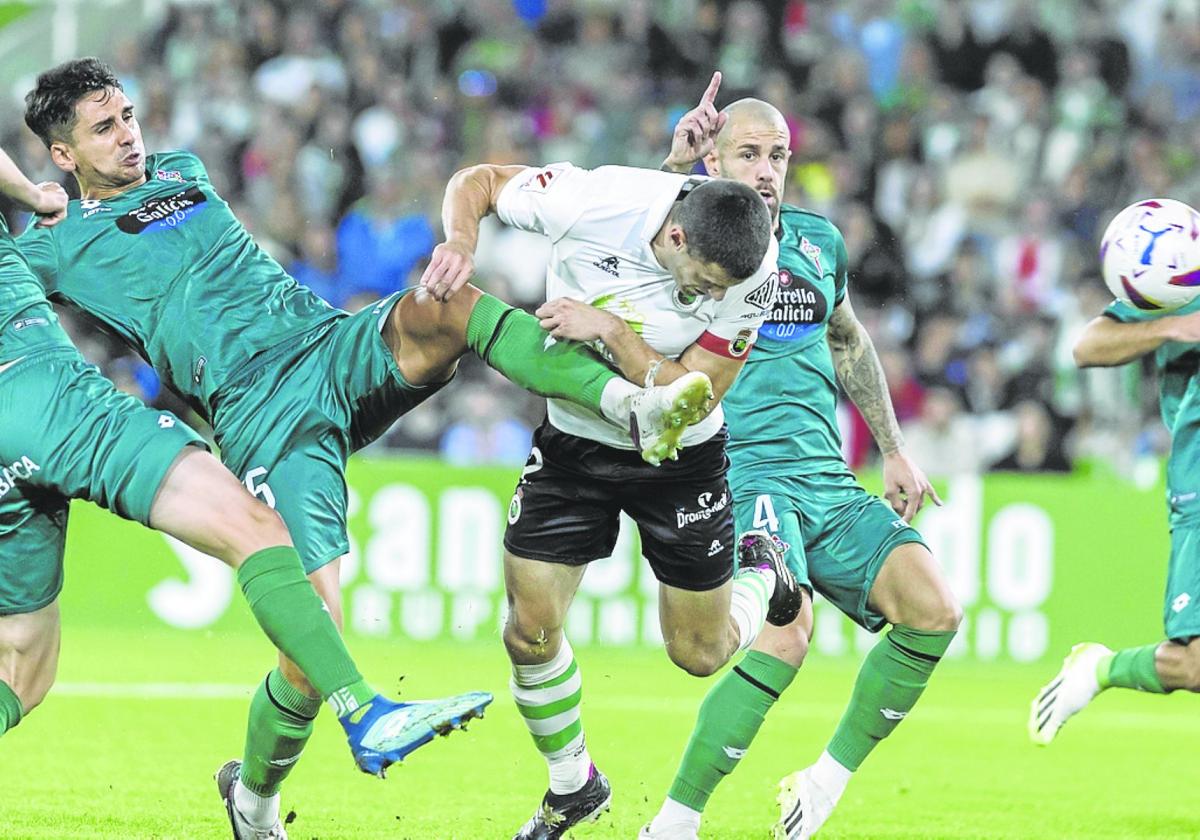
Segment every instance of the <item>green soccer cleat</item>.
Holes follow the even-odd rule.
[[[1027,728],[1029,736],[1034,743],[1041,746],[1049,745],[1067,720],[1080,711],[1101,691],[1097,674],[1098,661],[1113,653],[1110,649],[1100,643],[1083,643],[1074,646],[1064,660],[1061,668],[1054,678],[1041,689],[1031,704]]]
[[[644,460],[654,466],[658,466],[667,459],[677,460],[681,441],[686,429],[706,417],[708,403],[713,397],[712,383],[707,375],[700,371],[691,371],[668,385],[643,389],[630,397],[628,407],[629,429],[632,440]]]

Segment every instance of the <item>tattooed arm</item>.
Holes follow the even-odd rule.
[[[855,315],[847,295],[835,308],[828,324],[827,339],[836,372],[841,384],[864,418],[884,456],[884,495],[896,512],[908,522],[922,508],[926,494],[939,506],[941,501],[924,474],[903,452],[903,438],[890,397],[884,372],[870,336]]]

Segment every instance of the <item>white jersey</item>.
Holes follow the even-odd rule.
[[[585,170],[566,162],[525,169],[505,186],[497,201],[497,214],[505,224],[546,235],[553,245],[546,275],[546,300],[565,297],[588,303],[621,317],[649,346],[670,359],[677,359],[692,343],[729,358],[744,358],[756,339],[758,329],[770,312],[778,287],[777,244],[773,236],[761,267],[748,279],[730,288],[721,302],[705,296],[687,300],[680,295],[673,276],[657,261],[650,244],[687,185],[703,179],[694,176],[617,166]],[[549,422],[564,432],[622,449],[634,449],[628,431],[571,402],[551,398],[548,408]],[[687,430],[682,442],[687,447],[711,438],[724,422],[720,405],[706,419]]]

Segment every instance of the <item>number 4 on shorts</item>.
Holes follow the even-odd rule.
[[[761,528],[765,526],[771,533],[778,532],[779,525],[770,494],[763,494],[756,497],[753,524],[754,528]]]

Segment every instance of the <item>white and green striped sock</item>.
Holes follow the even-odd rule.
[[[771,595],[775,587],[775,572],[768,568],[741,569],[734,575],[730,608],[730,614],[738,629],[739,637],[738,650],[745,650],[755,641],[766,619]]]
[[[566,794],[579,790],[587,782],[591,764],[580,719],[581,677],[570,646],[564,636],[556,655],[547,663],[532,665],[514,665],[510,688],[519,711],[530,731],[536,745],[549,764],[550,790],[556,794]]]

